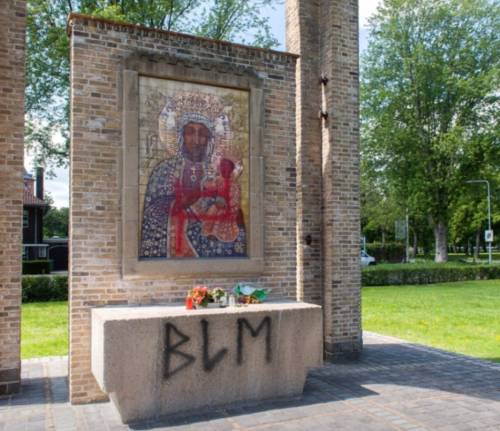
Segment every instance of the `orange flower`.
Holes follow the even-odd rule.
[[[200,286],[194,286],[192,290],[190,295],[195,303],[198,305],[202,305],[206,303],[208,301],[209,291],[207,286],[202,286],[198,285]]]

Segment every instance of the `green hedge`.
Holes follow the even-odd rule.
[[[23,261],[22,268],[22,274],[48,274],[51,272],[52,264],[52,260],[32,260],[30,261]]]
[[[384,267],[379,268],[375,267],[363,268],[362,273],[362,286],[392,285],[423,284],[472,280],[500,279],[500,265],[441,266],[443,267],[436,266],[422,267],[423,266],[412,267],[412,263],[402,268],[400,267],[391,269]]]
[[[378,242],[375,242],[366,244],[366,252],[371,256],[375,257],[377,262],[390,262],[394,263],[403,261],[405,257],[405,245],[398,243],[391,242],[382,244]]]
[[[22,281],[22,301],[27,302],[63,301],[68,299],[68,276],[23,276]]]

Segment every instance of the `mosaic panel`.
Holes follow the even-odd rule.
[[[221,258],[247,257],[247,231],[249,212],[249,92],[240,90],[157,78],[139,77],[140,104],[139,131],[140,138],[139,159],[140,230],[139,259]]]

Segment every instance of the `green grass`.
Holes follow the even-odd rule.
[[[363,287],[363,327],[367,330],[398,337],[411,341],[494,361],[500,363],[500,280],[489,280],[427,285],[368,287]],[[67,354],[68,342],[67,302],[23,303],[22,312],[22,337],[21,350],[23,359],[35,357]]]
[[[363,329],[397,337],[411,341],[500,363],[500,280],[489,280],[423,285],[363,287]]]
[[[470,256],[466,256],[462,253],[449,253],[448,256],[448,260],[451,261],[466,260],[470,260],[473,258]],[[500,261],[500,253],[496,251],[492,251],[492,260],[496,261]],[[479,259],[482,261],[487,262],[488,260],[488,253],[481,252],[479,255]]]
[[[472,256],[468,256],[463,253],[448,253],[448,263],[464,264],[471,263],[475,263]],[[432,255],[427,256],[421,255],[417,255],[417,262],[424,263],[434,263],[434,256]],[[481,252],[478,259],[477,263],[488,263],[488,253]],[[492,260],[496,263],[500,263],[500,252],[496,251],[492,251]]]
[[[67,355],[68,349],[68,310],[67,301],[61,302],[50,302],[28,303],[22,305],[21,336],[21,357],[24,359],[44,356]]]

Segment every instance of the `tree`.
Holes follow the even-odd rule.
[[[277,45],[278,41],[273,37],[268,18],[261,16],[262,9],[267,6],[271,6],[277,2],[274,0],[256,0],[252,1],[244,0],[214,0],[204,7],[202,15],[206,17],[205,21],[200,20],[200,23],[196,29],[197,34],[218,40],[238,40],[244,43],[246,42],[244,35],[250,30],[254,30],[254,39],[251,43],[258,46],[269,48]]]
[[[481,242],[485,248],[484,233],[488,226],[487,193],[487,189],[485,183],[473,183],[468,185],[466,192],[461,195],[457,200],[457,204],[454,206],[450,226],[451,239],[455,244],[459,243],[463,244],[468,252],[472,249],[472,243],[474,243],[474,258],[478,259],[479,257]],[[491,170],[480,170],[475,177],[470,179],[477,179],[488,178],[490,183],[491,193],[491,207],[492,227],[495,232],[495,225],[500,219],[500,206],[498,205],[500,194],[500,171],[497,166],[495,167],[488,166]],[[496,171],[491,171],[494,167]],[[496,240],[498,243],[498,234]]]
[[[362,174],[361,179],[361,222],[362,232],[369,242],[380,241],[383,246],[390,236],[394,239],[395,222],[404,217],[405,209],[399,205],[395,196],[389,185],[382,176],[372,169],[367,160],[362,160],[361,170]]]
[[[59,209],[55,207],[50,207],[48,211],[44,216],[43,225],[43,233],[44,237],[52,237],[56,236],[61,237],[68,237],[69,211],[69,209],[64,207]]]
[[[69,43],[66,31],[66,21],[69,13],[76,12],[144,25],[155,28],[193,33],[213,38],[244,42],[249,33],[253,34],[254,39],[248,42],[257,46],[268,47],[274,46],[278,43],[272,35],[268,18],[260,17],[261,8],[279,3],[280,0],[86,0],[28,0],[27,25],[26,96],[25,100],[26,122],[25,140],[27,148],[33,155],[35,164],[41,166],[50,164],[63,165],[67,163],[69,143]]]
[[[363,61],[362,80],[362,154],[391,185],[399,200],[413,213],[426,214],[434,232],[435,244],[435,261],[447,261],[448,228],[453,207],[466,188],[465,180],[473,178],[487,166],[498,167],[500,147],[498,128],[500,68],[500,4],[486,0],[386,0],[370,22],[370,43]]]
[[[473,255],[476,260],[479,256],[479,250],[482,232],[486,224],[486,202],[485,195],[477,193],[477,189],[473,194],[472,191],[468,194],[464,193],[457,201],[454,206],[454,210],[450,220],[450,238],[453,244],[464,244],[468,254],[471,251],[472,239],[474,243],[473,248]]]

